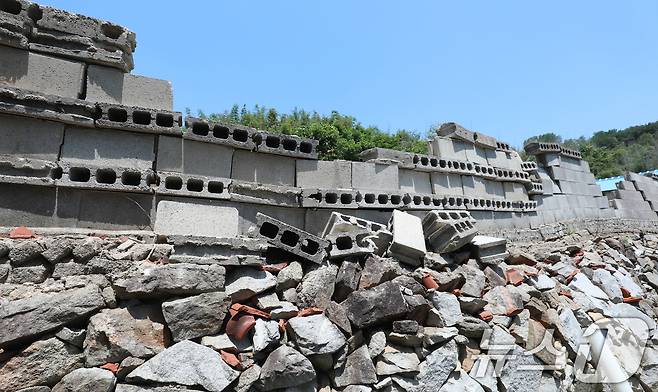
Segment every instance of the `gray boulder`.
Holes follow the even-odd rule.
[[[288,266],[282,269],[277,275],[277,283],[276,287],[277,291],[282,292],[290,288],[295,288],[303,278],[303,272],[302,265],[298,262],[291,262]]]
[[[228,366],[221,358],[219,354],[212,349],[187,340],[175,344],[158,354],[130,373],[125,379],[130,382],[169,383],[192,387],[200,387],[211,392],[221,392],[238,377],[239,373]]]
[[[400,286],[393,282],[386,282],[371,289],[359,290],[351,293],[345,301],[341,304],[346,310],[349,320],[360,329],[368,327],[385,322],[400,318],[406,314],[408,310],[408,306],[402,294]]]
[[[413,392],[433,392],[438,391],[455,369],[458,363],[458,348],[453,339],[444,345],[430,353],[419,366],[419,372],[416,378],[417,384],[412,388]]]
[[[365,345],[358,348],[348,355],[343,363],[335,369],[333,379],[335,386],[339,388],[351,385],[375,384],[378,380],[375,368],[368,349]]]
[[[280,333],[279,324],[275,321],[266,321],[262,319],[257,319],[254,330],[253,341],[253,348],[255,353],[260,353],[270,349],[278,343],[281,337]]]
[[[52,331],[70,323],[83,320],[91,314],[106,306],[99,285],[89,285],[84,287],[44,294],[35,294],[31,296],[6,303],[0,306],[0,349],[14,343],[28,340],[42,333]]]
[[[0,392],[10,392],[34,386],[54,386],[67,374],[75,369],[83,366],[83,356],[78,348],[67,344],[56,338],[35,342],[0,366]]]
[[[456,296],[450,293],[440,292],[437,291],[432,294],[431,301],[433,305],[439,313],[439,317],[444,327],[454,326],[463,320],[460,304]]]
[[[212,292],[170,301],[166,301],[162,303],[162,312],[165,320],[171,332],[174,341],[180,341],[188,339],[193,339],[207,335],[213,335],[220,332],[225,317],[231,304],[231,299],[225,292]]]
[[[500,378],[499,379],[506,391],[523,392],[536,392],[540,385],[542,380],[542,371],[543,363],[533,355],[527,355],[524,349],[516,345],[506,360],[501,370]],[[534,366],[535,370],[527,369]]]
[[[316,374],[311,362],[299,352],[293,348],[284,345],[273,351],[268,357],[261,368],[260,381],[263,390],[268,391],[283,388],[295,387],[309,382],[315,379]]]
[[[298,306],[303,307],[317,307],[325,310],[329,305],[334,292],[335,283],[338,270],[337,266],[331,264],[317,267],[306,274],[300,284],[297,291],[297,298]]]
[[[335,352],[345,345],[346,340],[342,332],[323,314],[317,314],[305,317],[296,317],[289,320],[287,326],[291,338],[295,343],[301,353],[305,355],[324,354],[330,354]]]
[[[75,370],[63,377],[61,381],[52,389],[52,392],[76,392],[80,391],[101,392],[111,392],[115,389],[116,379],[113,373],[107,370],[98,368],[81,368]]]
[[[174,295],[192,295],[224,290],[225,270],[223,266],[216,265],[174,264],[158,265],[144,262],[124,273],[122,277],[115,280],[113,286],[119,298],[152,297]]]
[[[84,344],[85,357],[87,366],[98,366],[110,362],[119,362],[128,357],[149,358],[164,350],[166,343],[164,325],[159,322],[157,315],[153,315],[158,308],[140,307],[108,309],[95,315],[90,319]]]
[[[484,392],[484,390],[480,384],[466,373],[463,370],[458,372],[453,372],[446,382],[441,388],[438,392]]]
[[[8,256],[10,261],[13,265],[18,266],[23,264],[38,257],[44,250],[44,248],[40,242],[36,240],[26,240],[15,243],[13,247],[10,250]]]

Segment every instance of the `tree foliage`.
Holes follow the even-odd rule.
[[[249,109],[245,106],[234,105],[231,109],[224,112],[207,115],[199,111],[199,117],[214,121],[222,121],[251,127],[277,133],[288,134],[315,139],[319,141],[318,148],[320,159],[329,160],[338,159],[357,160],[360,152],[369,148],[380,147],[419,153],[427,153],[426,135],[406,130],[398,130],[391,134],[373,126],[364,126],[353,117],[341,114],[335,111],[328,115],[297,109],[288,114],[280,114],[275,109],[257,105],[253,109]]]

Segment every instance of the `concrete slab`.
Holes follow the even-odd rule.
[[[367,162],[352,162],[352,176],[351,187],[355,189],[387,191],[399,191],[399,174],[397,165],[390,165]]]
[[[399,169],[399,176],[400,190],[414,193],[427,194],[432,194],[431,178],[430,173],[406,169]]]
[[[342,160],[328,161],[320,161],[301,159],[296,161],[296,186],[302,188],[348,189],[352,187],[352,162]]]
[[[236,150],[233,155],[231,178],[238,180],[267,184],[280,185],[295,186],[295,159],[288,157],[269,154],[265,154],[241,150]]]
[[[211,177],[230,178],[232,172],[233,152],[233,148],[224,146],[167,136],[158,136],[157,159],[156,167],[158,171],[173,172]]]
[[[162,200],[157,205],[154,231],[159,234],[170,235],[201,236],[206,237],[228,238],[238,236],[238,211],[236,208],[210,205],[202,205],[184,202],[166,201]]]
[[[40,120],[23,117],[7,115],[0,115],[0,147],[0,155],[18,155],[24,158],[47,160],[53,162],[57,160],[64,135],[64,125],[60,123]]]
[[[405,263],[415,266],[421,265],[424,256],[427,250],[426,250],[423,232],[423,226],[420,218],[398,210],[394,210],[389,225],[389,229],[393,235],[393,240],[388,252],[394,257]]]

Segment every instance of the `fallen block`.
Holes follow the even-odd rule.
[[[374,222],[364,219],[335,212],[332,213],[323,231],[322,236],[324,238],[331,235],[335,235],[341,233],[365,230],[372,234],[371,240],[375,245],[375,249],[372,253],[379,255],[383,255],[388,248],[393,238],[392,234],[385,225]]]
[[[487,264],[496,264],[504,260],[509,254],[506,247],[507,241],[506,239],[480,235],[477,235],[472,238],[471,243],[475,255],[479,260],[481,262]]]
[[[102,115],[96,122],[96,127],[140,132],[173,135],[178,136],[182,136],[182,113],[175,112],[114,104],[96,103]]]
[[[415,266],[421,265],[427,250],[425,245],[423,233],[423,227],[420,218],[398,210],[394,210],[389,225],[389,229],[393,235],[393,239],[388,251],[390,255],[405,263]]]
[[[229,189],[231,200],[244,203],[263,204],[277,206],[298,208],[300,205],[301,189],[292,187],[240,181],[232,181]]]
[[[211,205],[162,200],[157,205],[154,231],[159,234],[204,237],[230,238],[238,236],[238,209],[231,207],[226,207]]]
[[[422,219],[422,227],[424,235],[434,252],[439,253],[451,252],[459,249],[471,241],[477,233],[475,226],[475,221],[467,211],[431,211]]]
[[[267,239],[269,243],[276,247],[284,250],[318,264],[322,262],[327,254],[330,242],[275,219],[261,213],[257,213],[257,229],[259,234]]]
[[[366,229],[358,228],[355,230],[340,232],[336,232],[328,235],[324,238],[331,243],[331,247],[329,251],[329,258],[334,259],[363,256],[375,253],[376,247],[373,241],[374,234]]]

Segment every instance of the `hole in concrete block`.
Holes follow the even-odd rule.
[[[173,115],[164,113],[157,113],[156,116],[156,124],[157,126],[170,128],[174,126],[174,119]]]
[[[401,204],[402,200],[402,197],[399,195],[391,195],[390,198],[391,203],[395,205]]]
[[[259,231],[259,234],[271,239],[277,238],[276,237],[279,231],[279,227],[269,222],[263,222]]]
[[[300,238],[299,235],[291,231],[287,230],[286,230],[282,233],[280,241],[284,244],[288,246],[293,247],[297,246],[298,243]]]
[[[2,11],[16,15],[20,13],[22,9],[21,5],[18,1],[12,0],[1,0],[0,3],[0,11]]]
[[[194,179],[190,178],[192,179],[188,179],[186,186],[188,191],[195,192],[202,192],[203,190],[204,185],[204,181],[199,179]]]
[[[459,168],[462,170],[466,170],[466,164],[462,162],[461,161]]]
[[[454,206],[456,202],[455,199],[456,198],[451,197],[449,198],[448,199],[448,203],[450,206]]]
[[[336,204],[338,200],[338,195],[335,193],[326,193],[325,196],[325,202],[329,204]]]
[[[203,136],[207,136],[209,132],[209,126],[207,123],[201,122],[194,122],[192,126],[192,133],[196,135]]]
[[[43,18],[43,12],[39,5],[35,4],[32,4],[28,7],[27,12],[28,15],[32,21],[37,22]]]
[[[364,221],[360,219],[356,219],[356,224],[359,226],[363,227],[367,227],[367,222]]]
[[[216,194],[220,194],[224,192],[224,185],[222,182],[216,181],[209,181],[208,184],[208,192],[211,193]]]
[[[380,204],[386,204],[388,201],[388,196],[385,194],[379,194],[377,197],[377,202]]]
[[[69,169],[69,179],[74,182],[87,182],[90,180],[91,174],[89,169],[85,168],[78,167],[74,167]]]
[[[62,168],[59,167],[53,168],[50,173],[50,177],[53,179],[61,179],[63,174],[63,172]]]
[[[229,128],[224,126],[218,125],[216,125],[213,129],[213,137],[221,139],[228,139],[230,132],[229,133]]]
[[[108,184],[112,184],[116,183],[117,176],[115,171],[111,169],[98,169],[95,174],[96,182],[99,183]]]
[[[366,193],[364,197],[364,201],[368,204],[374,204],[374,203],[376,199],[376,195],[371,193]]]
[[[432,201],[432,205],[436,207],[442,206],[440,205],[442,204],[441,200],[437,199],[434,199],[433,197]]]
[[[357,193],[355,198],[355,202],[360,203],[363,199],[362,195],[359,193]]]
[[[433,167],[437,167],[438,165],[438,160],[434,158],[430,159],[430,165]]]
[[[353,202],[353,198],[352,194],[341,194],[340,201],[343,204],[350,204]]]
[[[141,173],[137,171],[124,171],[121,176],[121,181],[123,185],[135,186],[139,186],[141,182]]]
[[[284,139],[282,145],[283,143],[283,148],[288,151],[295,151],[297,148],[297,142],[293,139]]]
[[[426,157],[422,157],[421,159],[421,163],[423,166],[427,166],[429,162],[429,159]]]
[[[352,239],[348,236],[344,236],[342,237],[338,237],[336,240],[336,247],[340,250],[345,250],[350,249],[353,247],[353,243]]]
[[[241,129],[237,129],[237,128],[233,130],[233,138],[235,141],[242,142],[247,142],[248,140],[249,134],[247,130]],[[258,143],[257,143],[255,144],[260,144]]]
[[[270,148],[279,148],[280,144],[281,144],[281,140],[278,136],[268,135],[265,140],[265,145]]]
[[[416,155],[415,154],[412,161],[415,165],[416,164],[420,161],[420,157]]]
[[[114,39],[118,39],[121,35],[123,33],[123,29],[119,26],[108,23],[105,23],[101,25],[101,30],[102,34],[109,38]]]
[[[495,207],[498,208],[502,207],[501,206],[501,205],[500,201],[496,201],[495,203]]]
[[[151,113],[146,111],[137,110],[133,112],[133,121],[135,124],[146,125],[150,125],[152,118]]]
[[[486,200],[486,207],[489,208],[492,206],[492,201],[490,200]]]
[[[481,168],[478,166],[475,167],[475,172],[479,174],[481,173]]]
[[[182,189],[182,185],[183,181],[180,177],[175,177],[171,176],[173,177],[166,177],[165,182],[165,188],[167,189],[178,190]]]
[[[119,108],[109,108],[108,111],[108,118],[110,121],[117,122],[125,123],[128,119],[128,115],[126,110]]]
[[[314,241],[307,239],[302,242],[302,243],[300,247],[300,250],[305,253],[310,255],[314,255],[317,254],[320,249],[320,245],[315,241]]]
[[[420,205],[422,201],[422,198],[420,196],[416,195],[413,198],[413,204],[416,205]]]
[[[300,145],[300,152],[307,154],[311,154],[313,151],[313,144],[309,142],[301,142]]]

